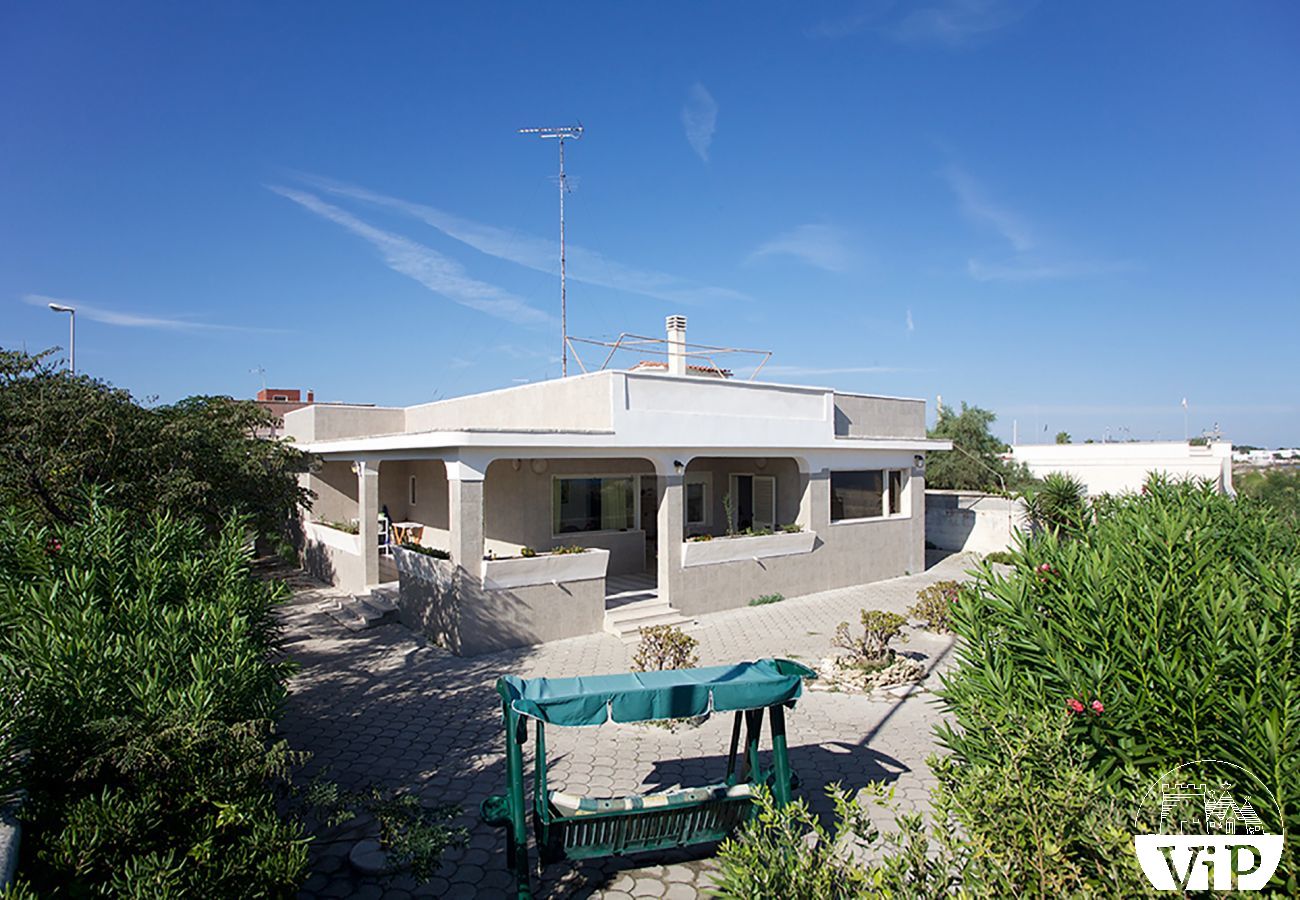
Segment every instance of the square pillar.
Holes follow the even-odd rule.
[[[657,524],[658,532],[658,558],[657,587],[659,599],[672,604],[672,590],[675,579],[679,578],[681,571],[682,543],[684,539],[684,475],[673,472],[668,474],[659,474],[657,478],[658,512]]]
[[[820,469],[809,472],[801,472],[800,476],[803,487],[798,521],[808,530],[824,535],[830,524],[830,469]]]
[[[358,478],[358,514],[359,536],[363,561],[364,585],[366,589],[379,585],[379,558],[378,535],[379,500],[379,464],[374,462],[356,461],[355,468]]]
[[[452,560],[456,567],[456,590],[461,599],[473,595],[481,586],[484,545],[484,476],[482,472],[462,463],[448,462],[447,469],[450,552]]]

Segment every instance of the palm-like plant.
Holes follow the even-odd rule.
[[[1066,473],[1049,473],[1041,484],[1022,493],[1027,517],[1034,529],[1056,533],[1076,533],[1085,527],[1090,518],[1091,511],[1084,484],[1076,478]]]

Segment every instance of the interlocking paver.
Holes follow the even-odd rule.
[[[282,610],[288,650],[302,666],[292,682],[283,727],[295,748],[312,751],[306,775],[325,770],[345,787],[376,785],[413,791],[426,801],[461,803],[470,838],[467,848],[449,853],[436,877],[420,885],[408,876],[361,877],[346,863],[347,837],[365,837],[366,819],[312,847],[313,874],[302,896],[398,896],[505,897],[511,886],[501,833],[476,821],[478,802],[504,788],[504,746],[494,682],[501,674],[565,676],[627,670],[632,649],[605,633],[473,658],[456,658],[396,624],[353,634],[319,613],[315,606],[334,591],[297,578],[294,599]],[[937,749],[931,732],[940,715],[928,690],[897,696],[808,691],[788,717],[791,763],[804,784],[800,792],[821,813],[830,810],[822,786],[837,780],[852,789],[874,779],[892,783],[903,808],[924,811],[933,778],[923,760]],[[643,792],[716,781],[723,773],[731,721],[716,716],[695,728],[610,724],[597,729],[551,729],[547,734],[554,783],[574,792]],[[701,665],[781,655],[813,666],[834,652],[829,641],[839,621],[855,622],[863,606],[904,612],[921,586],[960,576],[968,561],[953,556],[922,574],[707,615],[683,627],[698,640]],[[546,867],[538,896],[695,897],[710,885],[713,847]],[[915,630],[901,649],[924,657],[933,674],[951,663],[951,640]],[[531,776],[531,745],[524,765]]]

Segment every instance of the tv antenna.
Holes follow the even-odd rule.
[[[249,374],[256,374],[260,376],[263,393],[267,390],[266,376],[266,371],[264,367],[259,365],[249,369]]]
[[[584,130],[580,123],[572,126],[520,128],[517,133],[531,135],[544,139],[556,139],[559,146],[559,173],[558,177],[559,193],[560,272],[561,316],[562,342],[562,377],[567,377],[567,360],[568,350],[566,280],[564,203],[567,186],[564,164],[565,140],[580,140]]]

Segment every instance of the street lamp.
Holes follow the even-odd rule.
[[[65,312],[70,314],[69,369],[70,374],[75,374],[75,318],[76,308],[69,306],[52,302],[48,304],[49,309],[56,312]]]

